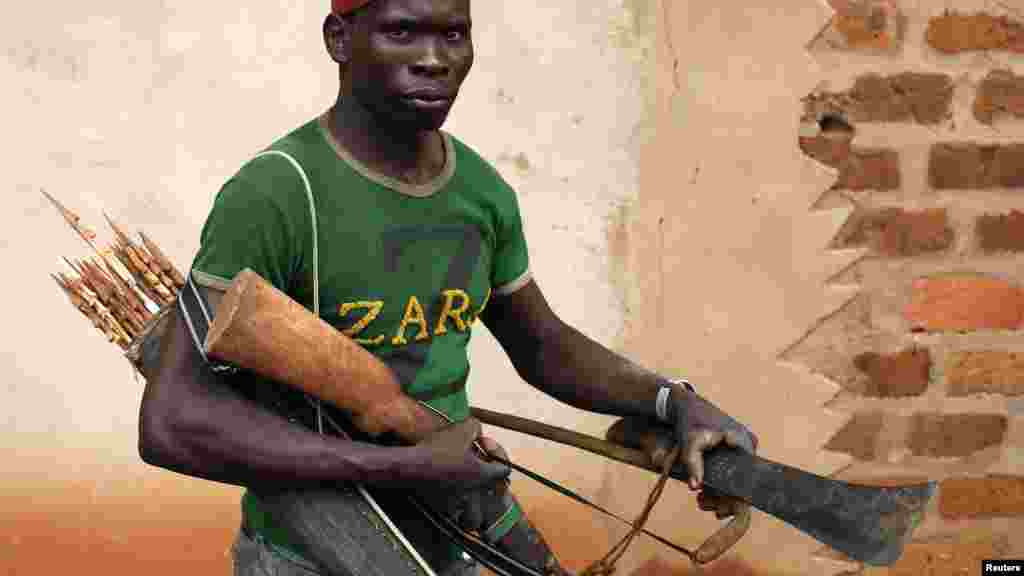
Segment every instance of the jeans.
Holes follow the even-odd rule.
[[[244,530],[239,530],[232,549],[234,576],[320,576],[317,567],[298,557],[287,556],[279,551],[273,549],[259,538],[250,537]]]
[[[285,551],[273,548],[258,536],[252,537],[242,528],[239,532],[232,547],[233,567],[233,576],[361,576],[355,573],[343,575],[329,575],[308,561]],[[477,564],[471,560],[464,560],[455,563],[436,576],[479,576],[480,572]]]

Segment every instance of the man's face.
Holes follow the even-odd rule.
[[[444,123],[461,86],[473,63],[474,55],[470,31],[470,0],[375,0],[356,16],[351,29],[348,70],[354,97],[378,117],[414,130],[436,130]]]

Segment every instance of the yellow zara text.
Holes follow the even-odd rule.
[[[458,332],[466,332],[478,319],[485,307],[490,295],[489,289],[482,305],[475,311],[471,310],[472,304],[470,296],[462,289],[448,289],[441,292],[443,300],[441,309],[433,323],[428,319],[423,306],[416,296],[410,296],[406,302],[403,316],[390,341],[393,346],[402,346],[409,343],[409,329],[414,327],[415,331],[411,336],[412,341],[421,342],[437,336],[445,335],[452,329]],[[382,344],[388,337],[385,333],[371,337],[361,336],[378,317],[384,308],[384,301],[351,301],[341,304],[338,310],[340,319],[358,318],[354,324],[341,332],[363,345],[374,346]]]

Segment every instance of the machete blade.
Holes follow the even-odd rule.
[[[856,561],[873,566],[889,566],[901,557],[905,544],[924,516],[924,510],[936,491],[935,482],[898,487],[882,487],[853,484],[825,477],[768,460],[740,449],[722,446],[704,453],[704,484],[721,493],[739,499],[811,536]],[[659,471],[650,457],[658,447],[658,435],[672,436],[671,429],[662,429],[645,419],[622,418],[609,428],[605,440],[524,418],[474,407],[472,414],[483,422],[578,448],[647,470]],[[670,473],[671,478],[685,482],[689,479],[685,464],[679,461]]]
[[[905,544],[923,517],[925,508],[936,491],[936,483],[891,487],[882,487],[853,484],[821,476],[768,460],[741,450],[722,447],[705,454],[705,485],[746,502],[752,506],[785,522],[856,561],[873,566],[889,566],[900,558]],[[687,476],[684,468],[676,467],[671,476],[685,481]]]

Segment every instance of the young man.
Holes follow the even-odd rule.
[[[626,417],[655,417],[674,426],[696,491],[700,486],[703,452],[723,442],[753,451],[758,441],[747,429],[692,391],[629,362],[564,323],[553,313],[531,275],[516,196],[491,165],[456,138],[440,130],[474,61],[469,0],[334,0],[322,30],[328,54],[339,66],[340,88],[336,103],[325,113],[288,134],[245,165],[222,187],[202,232],[202,243],[190,276],[215,310],[221,292],[238,272],[248,267],[385,361],[400,378],[405,393],[430,405],[458,423],[416,447],[389,447],[326,436],[288,419],[308,421],[309,407],[298,393],[270,382],[252,381],[245,396],[218,383],[193,343],[194,326],[176,313],[162,347],[161,370],[147,385],[140,413],[140,453],[145,462],[192,476],[245,487],[242,529],[234,549],[236,574],[326,574],[330,569],[307,558],[270,510],[275,493],[363,483],[387,490],[430,489],[469,494],[508,476],[506,467],[476,457],[470,449],[481,428],[471,417],[464,385],[470,371],[466,351],[472,325],[478,317],[496,337],[523,379],[554,398],[584,410]],[[413,540],[439,573],[453,574],[466,568],[444,553],[448,548],[404,518],[399,527],[422,536]],[[700,508],[718,512],[725,503],[702,491]],[[501,455],[500,446],[484,438],[488,450]],[[371,560],[362,559],[366,573],[373,573]],[[388,509],[401,518],[400,505]]]

